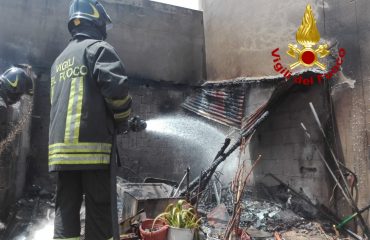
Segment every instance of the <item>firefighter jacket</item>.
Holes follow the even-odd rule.
[[[114,124],[119,124],[127,121],[131,110],[131,98],[128,94],[128,85],[124,67],[114,49],[106,42],[82,37],[73,39],[62,53],[57,58],[51,68],[51,105],[49,135],[49,171],[104,169],[109,165],[113,138]]]

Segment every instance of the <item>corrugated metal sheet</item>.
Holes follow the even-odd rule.
[[[188,97],[183,105],[184,108],[209,119],[216,121],[225,125],[232,126],[236,127],[240,129],[242,122],[244,110],[244,99],[245,97],[244,90],[240,88],[234,88],[216,87],[214,88],[207,88],[203,89],[199,92],[190,97]]]
[[[244,81],[244,79],[236,79],[235,81],[213,82],[207,82],[202,86],[202,90],[187,98],[183,104],[184,108],[197,114],[212,120],[228,126],[232,126],[242,130],[242,132],[247,131],[254,123],[258,119],[282,99],[286,95],[291,91],[292,87],[301,88],[302,86],[294,84],[292,80],[287,82],[284,78],[272,78],[266,77],[265,80]],[[245,97],[247,85],[255,84],[266,83],[266,80],[275,86],[272,94],[252,113],[245,115]],[[312,71],[306,71],[302,73],[315,73]]]

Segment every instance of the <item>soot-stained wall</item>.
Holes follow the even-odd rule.
[[[274,106],[265,122],[258,128],[251,141],[249,148],[253,161],[258,155],[262,155],[262,159],[254,172],[255,181],[264,183],[271,186],[280,184],[266,174],[273,174],[284,182],[305,194],[314,201],[318,201],[325,204],[329,203],[330,194],[329,190],[332,183],[327,175],[326,169],[318,152],[314,145],[318,146],[321,153],[325,156],[326,152],[323,138],[319,131],[316,123],[309,106],[310,101],[314,105],[325,128],[330,129],[329,106],[327,88],[323,86],[314,85],[316,86],[296,86]],[[300,123],[303,123],[311,134],[311,141],[306,137]],[[250,92],[257,91],[252,89]]]
[[[118,53],[124,60],[129,75],[134,77],[193,84],[203,82],[205,77],[204,38],[202,12],[168,5],[147,0],[104,0],[102,1],[114,24],[113,29],[108,32],[108,41],[115,47]],[[70,1],[50,0],[4,0],[0,9],[0,21],[5,24],[0,25],[0,56],[11,63],[26,62],[48,69],[58,55],[68,43],[70,36],[67,28],[69,5]]]
[[[188,86],[152,82],[142,83],[136,81],[130,85],[130,91],[133,97],[133,107],[134,115],[138,115],[147,120],[148,127],[144,132],[136,133],[133,132],[119,137],[118,144],[120,151],[120,156],[123,167],[119,173],[122,177],[132,181],[141,181],[146,177],[152,177],[168,179],[176,181],[180,181],[187,166],[191,167],[191,178],[198,176],[201,170],[208,167],[222,145],[227,134],[228,128],[198,116],[181,108],[183,101],[195,90]],[[228,176],[232,176],[230,165],[235,163],[236,157],[234,153],[227,161],[228,163],[219,167],[226,172]]]
[[[30,113],[32,109],[32,101],[28,98],[24,98],[21,102],[9,107],[6,111],[0,113],[0,143],[4,143],[6,139],[12,139],[5,144],[6,145],[0,144],[0,220],[4,219],[8,213],[9,207],[16,200],[21,197],[26,183],[26,170],[29,163],[28,155],[30,146],[30,136],[29,132],[30,122]],[[19,129],[18,133],[15,138],[7,138],[15,132],[15,129]],[[20,124],[21,121],[24,124]]]

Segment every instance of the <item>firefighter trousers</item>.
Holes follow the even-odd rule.
[[[55,208],[54,235],[54,239],[76,240],[80,239],[80,211],[83,198],[85,194],[86,217],[85,222],[85,240],[106,240],[112,238],[112,219],[111,214],[110,185],[110,170],[87,170],[85,171],[62,171],[58,172],[57,183],[57,188]]]

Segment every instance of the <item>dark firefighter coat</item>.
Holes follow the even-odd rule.
[[[127,121],[131,110],[131,98],[128,94],[128,85],[124,67],[112,46],[105,42],[91,39],[78,38],[71,41],[64,51],[56,59],[51,69],[51,106],[49,136],[49,171],[104,169],[109,166],[114,125]]]

